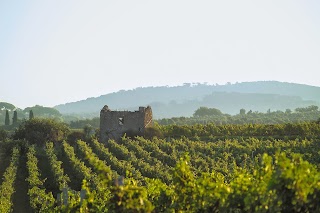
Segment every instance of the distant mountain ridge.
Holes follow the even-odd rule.
[[[101,108],[106,105],[115,110],[131,110],[136,109],[140,106],[151,105],[155,117],[158,118],[178,116],[191,116],[196,109],[201,106],[214,107],[220,109],[223,113],[237,114],[242,107],[249,110],[264,112],[269,109],[274,111],[279,110],[292,109],[314,105],[319,105],[320,101],[320,87],[292,83],[272,81],[259,81],[257,82],[247,82],[222,85],[192,84],[185,84],[181,86],[167,87],[169,86],[138,88],[131,90],[115,92],[98,97],[55,106],[55,108],[64,114],[85,114],[97,117]]]

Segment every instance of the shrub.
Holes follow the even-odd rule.
[[[71,144],[75,144],[78,140],[80,140],[84,141],[86,138],[86,136],[84,132],[83,131],[75,130],[76,131],[72,131],[67,137],[67,141]]]
[[[155,127],[149,127],[145,129],[144,137],[148,139],[152,139],[153,137],[162,138],[164,137],[163,134],[160,129],[159,129]]]

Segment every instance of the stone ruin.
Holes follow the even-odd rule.
[[[152,116],[152,110],[150,106],[144,107],[139,107],[139,111],[111,111],[106,104],[102,109],[100,113],[100,142],[106,143],[110,139],[118,140],[126,133],[134,133],[138,135],[143,135],[147,127],[153,127]]]

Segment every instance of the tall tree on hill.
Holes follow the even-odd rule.
[[[29,112],[29,120],[33,119],[34,117],[33,111],[31,109]]]
[[[13,121],[12,124],[16,124],[18,119],[17,115],[17,111],[14,111],[13,118],[12,117]]]
[[[7,109],[6,111],[5,121],[5,125],[10,125],[9,113]]]

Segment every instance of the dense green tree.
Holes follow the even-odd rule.
[[[0,129],[0,141],[4,141],[8,138],[8,134],[6,130]]]
[[[300,108],[296,108],[295,111],[298,112],[302,113],[307,112],[314,112],[318,111],[318,108],[320,107],[313,105],[306,107],[302,108],[304,107]]]
[[[44,145],[45,141],[57,142],[66,139],[69,132],[70,131],[66,124],[58,122],[52,119],[45,119],[35,118],[33,119],[24,121],[15,132],[13,136],[14,139],[24,139],[28,141],[29,143],[33,144]]]
[[[286,109],[285,113],[287,114],[291,114],[292,112],[292,110],[290,109]]]
[[[193,115],[195,117],[211,116],[219,116],[224,114],[218,109],[214,108],[203,107],[199,107],[201,108],[197,109]]]
[[[94,134],[94,128],[89,124],[87,125],[83,128],[83,131],[86,138],[88,138],[92,135]]]
[[[242,114],[232,115],[224,114],[220,116],[209,116],[187,117],[174,117],[169,119],[165,119],[157,120],[158,123],[162,125],[170,125],[174,124],[179,125],[187,125],[202,124],[213,123],[217,125],[226,124],[246,124],[250,123],[255,124],[277,124],[294,123],[316,121],[320,116],[320,111],[316,111],[292,112],[289,108],[284,112],[279,110],[268,113],[256,112],[249,111],[245,114],[241,115]],[[243,109],[242,112],[246,112]]]
[[[13,126],[15,124],[17,124],[18,119],[17,112],[15,109],[13,116],[12,121]]]
[[[89,125],[93,127],[94,128],[99,128],[100,126],[100,118],[98,117],[94,117],[96,118],[81,120],[74,120],[70,122],[70,127],[76,129],[82,129],[87,125]]]
[[[68,143],[72,144],[73,145],[79,140],[86,140],[86,136],[84,132],[79,130],[73,130],[68,134],[67,139]]]
[[[5,123],[6,126],[10,125],[9,111],[7,110],[6,109]]]
[[[16,107],[12,104],[4,102],[0,102],[0,109],[3,109],[14,110]]]
[[[33,119],[34,117],[33,111],[31,109],[29,112],[29,120]]]
[[[144,136],[145,138],[149,138],[152,139],[153,137],[162,138],[164,137],[162,132],[161,131],[158,127],[154,126],[155,127],[149,127],[145,129]]]
[[[246,110],[242,108],[241,110],[240,108],[240,115],[245,115],[246,114]]]
[[[37,106],[29,107],[28,107],[23,110],[25,114],[26,113],[30,112],[31,109],[37,116],[38,117],[47,117],[45,118],[60,117],[61,115],[61,113],[57,110],[53,108],[40,106],[41,105],[35,105]]]

